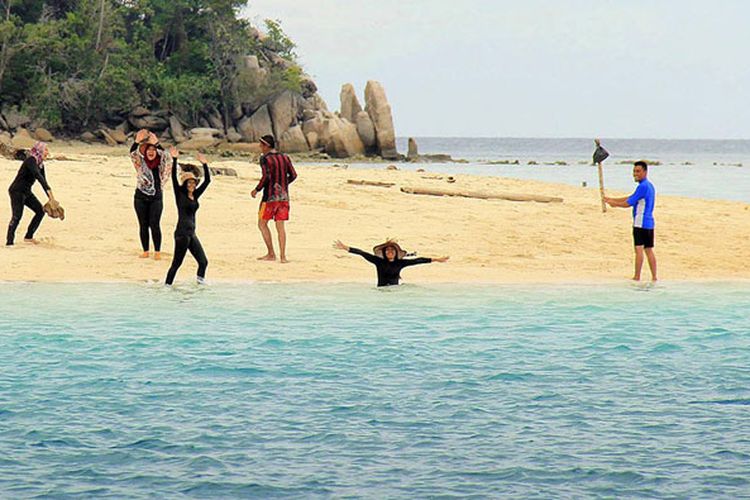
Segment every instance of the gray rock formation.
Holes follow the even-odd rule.
[[[357,114],[355,122],[357,129],[357,131],[368,153],[374,153],[376,149],[377,143],[376,135],[374,126],[369,114],[365,111],[361,111]]]
[[[154,131],[162,131],[168,127],[168,120],[164,117],[152,114],[138,116],[131,113],[128,118],[128,120],[135,129],[143,129],[143,128]]]
[[[309,151],[309,145],[300,125],[289,128],[281,137],[279,143],[280,151],[287,153],[292,153],[305,152]]]
[[[17,108],[13,107],[3,113],[8,130],[14,130],[20,127],[25,127],[31,123],[31,118],[23,113],[20,112]]]
[[[419,158],[418,147],[415,139],[411,137],[408,140],[408,145],[407,160],[414,161]]]
[[[300,96],[288,90],[276,96],[269,104],[269,111],[273,126],[274,136],[278,138],[282,137],[287,130],[297,124],[299,107]]]
[[[169,127],[172,138],[178,143],[182,142],[186,140],[186,136],[184,128],[181,122],[176,116],[173,115],[169,117]]]
[[[395,136],[395,130],[393,124],[392,112],[382,85],[376,81],[372,80],[367,83],[365,91],[366,110],[372,120],[376,132],[377,148],[379,154],[385,159],[398,159],[399,157],[396,147]]]
[[[335,116],[324,120],[324,124],[320,138],[321,142],[324,146],[325,150],[331,157],[344,158],[364,154],[365,149],[354,124],[337,116]]]
[[[273,127],[267,104],[263,105],[249,117],[244,117],[237,125],[237,129],[244,142],[256,142],[264,135],[269,134],[273,134]]]
[[[362,109],[358,99],[354,88],[352,84],[347,83],[342,86],[340,94],[340,116],[352,123],[356,123],[356,119],[357,115]]]

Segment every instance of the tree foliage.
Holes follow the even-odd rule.
[[[266,21],[267,36],[261,41],[253,35],[253,26],[237,15],[248,0],[0,0],[0,103],[3,107],[16,106],[25,110],[38,122],[56,130],[80,131],[104,122],[122,120],[136,104],[170,111],[192,124],[210,110],[219,110],[228,124],[233,108],[286,88],[299,89],[302,72],[296,62],[295,45],[284,33],[277,21]],[[263,62],[268,49],[294,64],[283,68],[268,67],[268,77],[254,85],[239,85],[242,56],[257,55]]]

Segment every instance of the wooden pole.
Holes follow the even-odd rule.
[[[418,195],[446,196],[472,198],[490,200],[501,200],[525,202],[554,203],[562,203],[563,199],[558,197],[524,194],[498,193],[493,194],[478,192],[435,189],[428,189],[409,187],[400,187],[401,192]]]
[[[604,200],[605,195],[604,188],[603,174],[602,163],[598,162],[597,164],[598,168],[599,187],[601,200],[602,212],[606,213],[607,210],[605,201]]]

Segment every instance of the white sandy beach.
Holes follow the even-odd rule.
[[[207,278],[214,281],[304,281],[375,282],[375,268],[361,258],[332,248],[333,239],[367,250],[387,237],[396,237],[408,251],[417,251],[420,256],[451,256],[449,263],[425,265],[403,271],[404,282],[564,283],[627,280],[632,274],[631,211],[617,208],[601,214],[597,189],[481,176],[455,175],[456,183],[446,184],[445,175],[399,171],[388,171],[383,163],[364,171],[322,165],[297,164],[299,178],[291,187],[291,219],[287,227],[289,264],[256,261],[265,251],[256,224],[258,201],[249,196],[259,176],[259,167],[248,160],[209,158],[212,166],[236,168],[240,178],[217,176],[202,198],[197,218],[198,232],[209,259]],[[57,197],[66,209],[66,221],[45,218],[36,236],[41,244],[34,246],[21,242],[32,213],[27,209],[17,233],[17,246],[1,249],[0,278],[11,281],[134,281],[163,280],[171,260],[176,211],[170,185],[166,185],[162,220],[163,256],[161,261],[139,259],[138,227],[133,207],[135,177],[126,149],[52,143],[51,155],[65,155],[69,161],[47,161],[47,177]],[[657,224],[656,249],[661,280],[749,280],[750,204],[659,196],[655,213]],[[563,204],[423,196],[401,193],[400,186],[557,196],[564,198]],[[21,162],[0,159],[0,185],[8,187]],[[193,281],[196,266],[188,254],[176,281]],[[395,182],[392,188],[349,185],[347,179]],[[0,204],[0,218],[4,228],[11,214],[7,194]],[[33,189],[42,202],[47,200],[37,184]]]

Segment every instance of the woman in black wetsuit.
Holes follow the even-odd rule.
[[[166,278],[166,285],[172,285],[177,271],[181,265],[188,249],[198,263],[197,279],[199,283],[204,283],[206,270],[208,263],[205,253],[195,231],[196,225],[195,218],[199,205],[198,200],[210,183],[210,172],[206,159],[202,154],[198,154],[197,158],[203,166],[204,179],[200,186],[197,186],[197,180],[192,173],[182,173],[180,184],[177,179],[177,160],[180,153],[173,147],[169,149],[173,160],[171,176],[178,212],[178,221],[174,235],[175,243],[173,260]]]
[[[415,265],[436,262],[445,263],[450,257],[405,259],[406,253],[395,241],[389,240],[382,244],[373,248],[373,255],[356,248],[350,247],[337,240],[334,244],[334,248],[344,250],[361,256],[376,266],[378,279],[378,287],[383,286],[398,285],[401,278],[400,273],[403,268]]]
[[[11,202],[12,214],[7,231],[6,246],[14,246],[15,233],[22,217],[24,206],[30,208],[35,214],[27,230],[24,241],[30,243],[36,243],[33,237],[35,232],[41,223],[44,216],[43,207],[31,190],[34,183],[38,180],[50,201],[54,200],[53,193],[46,180],[44,161],[48,155],[48,149],[45,142],[37,142],[30,151],[28,156],[21,166],[14,180],[8,189]]]
[[[131,160],[136,171],[137,177],[137,185],[134,196],[134,207],[138,218],[140,237],[143,251],[140,258],[149,258],[149,229],[153,238],[154,248],[154,259],[159,261],[161,247],[162,235],[160,227],[160,220],[163,210],[163,186],[169,176],[169,171],[172,162],[170,156],[158,143],[157,137],[146,129],[142,129],[137,133],[130,151]]]

